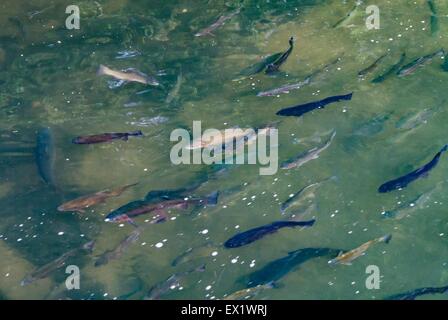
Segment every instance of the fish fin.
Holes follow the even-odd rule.
[[[213,192],[207,196],[206,203],[208,205],[213,206],[217,205],[218,198],[219,196],[219,191],[215,191]]]

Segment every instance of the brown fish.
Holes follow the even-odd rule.
[[[100,65],[96,75],[105,75],[110,76],[118,80],[129,82],[136,82],[149,85],[158,86],[159,82],[153,77],[147,75],[133,68],[129,68],[121,71],[115,70],[103,65]]]
[[[138,131],[121,133],[105,133],[94,135],[83,136],[79,136],[73,139],[71,143],[78,144],[91,144],[107,142],[114,140],[118,140],[118,139],[126,141],[128,140],[129,136],[134,136],[139,137],[143,136],[143,134],[139,129]]]
[[[195,36],[197,37],[209,35],[213,36],[214,35],[212,32],[220,27],[225,24],[226,21],[231,19],[234,16],[240,13],[241,8],[238,8],[238,9],[231,13],[227,15],[223,15],[218,18],[218,20],[208,27],[196,33]]]
[[[92,206],[105,202],[108,198],[120,196],[123,192],[129,188],[138,184],[139,183],[130,184],[111,190],[105,190],[97,192],[93,194],[86,195],[67,202],[59,206],[57,209],[62,212],[67,211],[75,211],[80,213],[84,213],[86,209]]]
[[[328,263],[334,265],[334,264],[338,264],[351,265],[351,262],[365,253],[367,249],[368,249],[373,245],[380,242],[385,242],[386,244],[390,241],[392,236],[390,235],[385,235],[385,236],[371,240],[352,250],[344,253],[339,254],[337,257],[329,261]]]

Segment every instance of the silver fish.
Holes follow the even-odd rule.
[[[223,15],[218,18],[218,20],[208,27],[196,33],[195,36],[197,37],[209,35],[214,36],[212,32],[220,27],[225,24],[226,21],[229,20],[236,15],[240,13],[241,8],[238,8],[238,9],[231,13],[227,15]]]
[[[333,131],[333,133],[328,141],[321,147],[316,147],[303,153],[292,159],[285,162],[281,165],[281,169],[287,169],[298,168],[310,161],[318,158],[320,153],[327,149],[331,144],[336,134],[336,131]]]

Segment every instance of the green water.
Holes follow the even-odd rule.
[[[448,46],[448,3],[436,0],[438,30],[432,34],[430,11],[426,0],[366,1],[344,26],[331,28],[354,7],[353,1],[135,1],[119,0],[77,1],[81,11],[80,30],[65,29],[65,8],[72,2],[59,0],[4,0],[0,5],[0,124],[2,148],[23,148],[16,154],[0,154],[0,297],[8,299],[110,299],[123,296],[141,300],[152,286],[172,275],[206,263],[206,272],[190,274],[182,283],[182,290],[170,290],[162,299],[218,299],[246,287],[238,279],[297,249],[312,247],[352,249],[369,240],[390,233],[393,237],[389,244],[377,244],[350,265],[329,266],[326,258],[312,259],[279,280],[280,287],[261,292],[258,299],[379,299],[416,288],[448,285],[448,223],[445,206],[447,184],[443,182],[425,205],[401,220],[382,219],[381,212],[411,200],[446,180],[447,160],[443,158],[427,179],[420,179],[403,190],[379,195],[377,186],[428,162],[448,140],[445,131],[448,115],[446,111],[448,74],[440,67],[443,62],[440,56],[408,77],[399,78],[394,75],[378,85],[369,81],[392,66],[406,52],[406,62]],[[309,138],[334,129],[337,134],[331,146],[316,159],[295,170],[279,170],[275,176],[260,176],[256,165],[235,165],[194,192],[199,197],[220,189],[222,195],[216,207],[203,208],[191,216],[173,210],[176,220],[149,226],[121,258],[101,267],[94,267],[95,257],[116,247],[134,228],[102,221],[107,213],[133,200],[142,199],[149,190],[174,189],[191,185],[200,173],[210,169],[205,165],[173,165],[170,160],[170,132],[177,128],[191,129],[193,120],[201,120],[203,128],[259,127],[278,120],[280,163],[323,142]],[[338,178],[321,186],[314,197],[316,225],[305,230],[284,229],[244,247],[233,249],[217,248],[218,255],[199,258],[192,263],[171,267],[172,260],[189,248],[212,242],[221,244],[236,233],[280,219],[280,204],[300,188],[332,176]],[[30,272],[90,240],[96,241],[92,255],[78,255],[66,261],[81,269],[81,289],[65,290],[65,267],[23,288],[19,283]],[[56,190],[44,184],[38,173],[33,152],[38,128],[50,126],[54,134]],[[56,211],[61,203],[83,195],[139,181],[137,186],[82,214]],[[290,36],[296,37],[295,49],[276,77],[258,74],[250,79],[232,81],[241,70],[270,54],[286,50]],[[95,75],[100,63],[118,70],[132,67],[156,77],[163,86],[154,88],[133,82],[110,90],[107,78]],[[334,104],[300,118],[280,118],[274,114],[282,108],[354,91],[353,100]],[[145,137],[94,145],[74,145],[70,140],[78,135],[142,130]],[[255,93],[299,81],[337,58],[341,60],[310,85],[277,97],[257,97]],[[414,115],[426,108],[435,108],[433,115],[408,132],[396,127],[401,118]],[[242,10],[211,36],[194,37],[195,33],[213,23],[221,15],[230,13],[240,6]],[[380,7],[380,30],[367,30],[365,9],[370,3]],[[368,265],[379,266],[381,274],[380,290],[368,290],[365,285]],[[359,80],[357,74],[386,52],[390,53],[365,80]],[[168,105],[165,100],[181,72],[183,80],[177,97]],[[117,60],[118,51],[139,51],[138,56]],[[440,294],[422,298],[447,298]],[[143,215],[135,222],[145,224]]]

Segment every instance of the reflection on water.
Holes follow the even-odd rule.
[[[380,299],[422,287],[442,287],[448,283],[445,172],[448,165],[444,154],[426,179],[417,180],[404,189],[384,194],[376,192],[381,183],[401,176],[428,162],[448,141],[444,130],[448,115],[445,111],[447,74],[441,49],[447,46],[448,25],[440,18],[448,13],[448,5],[442,1],[391,1],[377,0],[381,15],[381,29],[369,31],[365,25],[365,4],[352,1],[181,1],[78,1],[81,17],[79,30],[66,30],[66,2],[57,0],[5,1],[0,4],[0,137],[0,204],[0,299],[138,299],[157,297],[164,299],[244,297],[247,279],[258,279],[263,286],[250,292],[257,298],[286,299]],[[260,176],[256,165],[173,165],[170,160],[170,133],[177,128],[191,129],[194,120],[202,120],[202,128],[258,128],[274,122],[279,131],[279,161],[283,162],[324,144],[331,132],[338,132],[330,146],[317,157],[296,169],[280,170],[273,176]],[[236,234],[283,219],[281,205],[303,188],[334,176],[333,182],[322,184],[307,201],[291,210],[299,216],[311,206],[316,223],[308,229],[286,228],[238,248],[224,248],[222,244]],[[352,101],[341,101],[298,117],[278,117],[278,110],[354,91]],[[327,264],[341,250],[350,250],[386,234],[394,235],[390,243],[373,246],[349,265]],[[86,145],[72,144],[75,137],[115,132],[129,133],[141,130],[144,136]],[[137,209],[150,207],[152,212],[132,218],[138,229],[126,222],[110,223],[103,219],[117,208]],[[365,288],[366,266],[378,265],[382,277],[379,291]],[[80,267],[81,289],[68,291],[65,286],[67,264]],[[125,79],[96,76],[100,64],[117,71],[126,70]],[[64,203],[85,196],[79,212],[57,210]],[[273,55],[287,51],[289,38],[294,37],[294,48],[283,62]],[[217,206],[199,201],[219,189]],[[22,280],[38,269],[41,278],[21,287]],[[139,182],[130,189],[103,199],[121,187]],[[78,249],[93,240],[95,246],[89,251]],[[385,219],[383,212],[390,212],[401,219]],[[146,86],[148,78],[155,79],[160,85]],[[260,71],[241,75],[250,66]],[[269,64],[279,72],[265,74]],[[416,60],[435,53],[429,60]],[[444,298],[443,294],[423,297]]]

